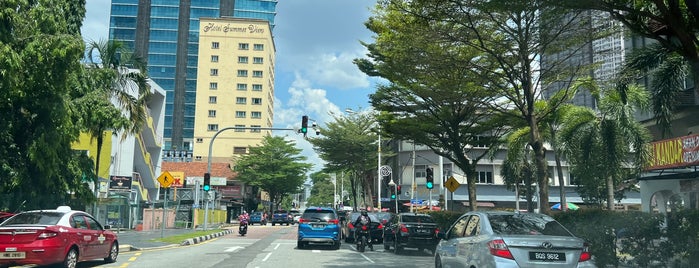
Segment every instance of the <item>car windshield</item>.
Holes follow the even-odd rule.
[[[257,217],[262,216],[262,212],[255,212],[251,215],[254,216],[259,216]]]
[[[492,215],[488,217],[492,229],[495,234],[514,235],[540,235],[565,236],[574,236],[569,231],[564,228],[561,224],[554,220],[537,217],[524,216],[515,214],[511,215]]]
[[[405,215],[402,217],[402,221],[405,222],[425,223],[434,223],[434,221],[431,217],[424,215]]]
[[[321,221],[325,221],[333,219],[335,219],[335,213],[331,210],[319,210],[314,209],[310,210],[306,210],[303,214],[302,218],[309,220]]]
[[[64,214],[63,212],[56,212],[39,211],[35,212],[29,212],[21,213],[12,218],[9,219],[1,224],[0,226],[21,225],[29,225],[33,224],[40,225],[53,225],[57,224]]]

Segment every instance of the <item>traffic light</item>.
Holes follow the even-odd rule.
[[[429,167],[427,167],[426,170],[426,188],[429,189],[433,189],[434,185],[433,169]]]
[[[304,137],[307,134],[308,130],[308,116],[304,115],[303,117],[302,115],[302,124],[300,132],[304,134]]]
[[[203,190],[208,192],[209,191],[211,190],[210,181],[210,173],[205,173],[204,176]]]
[[[396,194],[400,195],[401,193],[401,187],[402,186],[398,185],[396,187]]]
[[[396,199],[396,188],[397,187],[393,186],[390,188],[391,192],[391,199],[394,200]]]

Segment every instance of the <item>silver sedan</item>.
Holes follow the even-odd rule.
[[[595,267],[588,246],[584,240],[575,236],[563,226],[551,217],[543,214],[496,211],[473,211],[463,215],[445,232],[438,235],[441,239],[435,251],[435,266],[439,268],[444,267],[516,267],[520,268],[529,267]]]

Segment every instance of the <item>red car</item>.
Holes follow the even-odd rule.
[[[45,265],[60,264],[60,267],[75,268],[78,262],[103,258],[106,263],[116,262],[119,251],[119,247],[116,234],[109,230],[111,226],[103,226],[88,213],[74,210],[67,206],[61,206],[54,210],[37,210],[18,213],[0,224],[0,267],[28,265]]]

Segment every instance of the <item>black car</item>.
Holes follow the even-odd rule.
[[[416,248],[421,251],[428,248],[433,253],[439,241],[437,234],[440,232],[438,226],[435,222],[428,214],[406,213],[400,213],[391,219],[391,222],[385,226],[383,234],[384,238],[384,246],[385,250],[390,250],[392,246],[396,254],[401,253],[404,248]]]
[[[342,227],[343,236],[346,243],[354,242],[355,234],[355,228],[354,224],[357,219],[361,214],[360,212],[352,212],[347,215],[346,221]],[[376,213],[368,213],[371,220],[371,238],[373,244],[378,244],[383,243],[383,232],[384,226],[381,222],[381,220]]]

